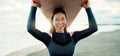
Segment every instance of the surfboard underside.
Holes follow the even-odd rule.
[[[51,17],[53,13],[52,13],[54,9],[58,7],[62,7],[65,11],[67,15],[68,25],[69,27],[73,21],[81,9],[81,7],[83,3],[85,0],[39,0],[41,4],[41,8],[40,9],[45,16],[50,22],[51,18]]]

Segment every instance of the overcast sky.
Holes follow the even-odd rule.
[[[8,24],[15,25],[26,25],[27,19],[29,14],[31,3],[31,1],[29,0],[1,0],[0,3],[0,25],[10,25]],[[91,0],[91,6],[97,22],[99,24],[120,24],[120,0]],[[82,9],[74,21],[73,25],[74,24],[78,23],[79,25],[80,21],[82,23],[87,23],[87,20],[84,18],[87,18],[85,13],[84,9]],[[38,24],[43,24],[41,25],[45,24],[47,25],[50,24],[45,22],[48,22],[45,18],[44,16],[40,11],[39,9],[37,12],[37,18]]]

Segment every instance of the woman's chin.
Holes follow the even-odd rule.
[[[60,31],[60,29],[55,32],[60,33],[64,33],[64,30],[61,29]]]

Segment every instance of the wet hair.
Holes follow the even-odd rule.
[[[51,27],[50,32],[53,33],[55,32],[55,29],[52,22],[53,22],[54,15],[61,12],[62,13],[64,14],[66,18],[67,18],[66,14],[63,8],[59,7],[57,9],[56,7],[54,11],[53,9],[53,13],[51,17]],[[64,30],[64,32],[67,32],[67,24]]]

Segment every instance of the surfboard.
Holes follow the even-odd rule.
[[[52,13],[55,8],[57,7],[61,7],[65,10],[67,17],[68,21],[68,25],[69,27],[79,12],[82,6],[82,4],[87,0],[39,0],[40,4],[41,4],[41,8],[40,9],[45,16],[50,22],[52,14]]]

